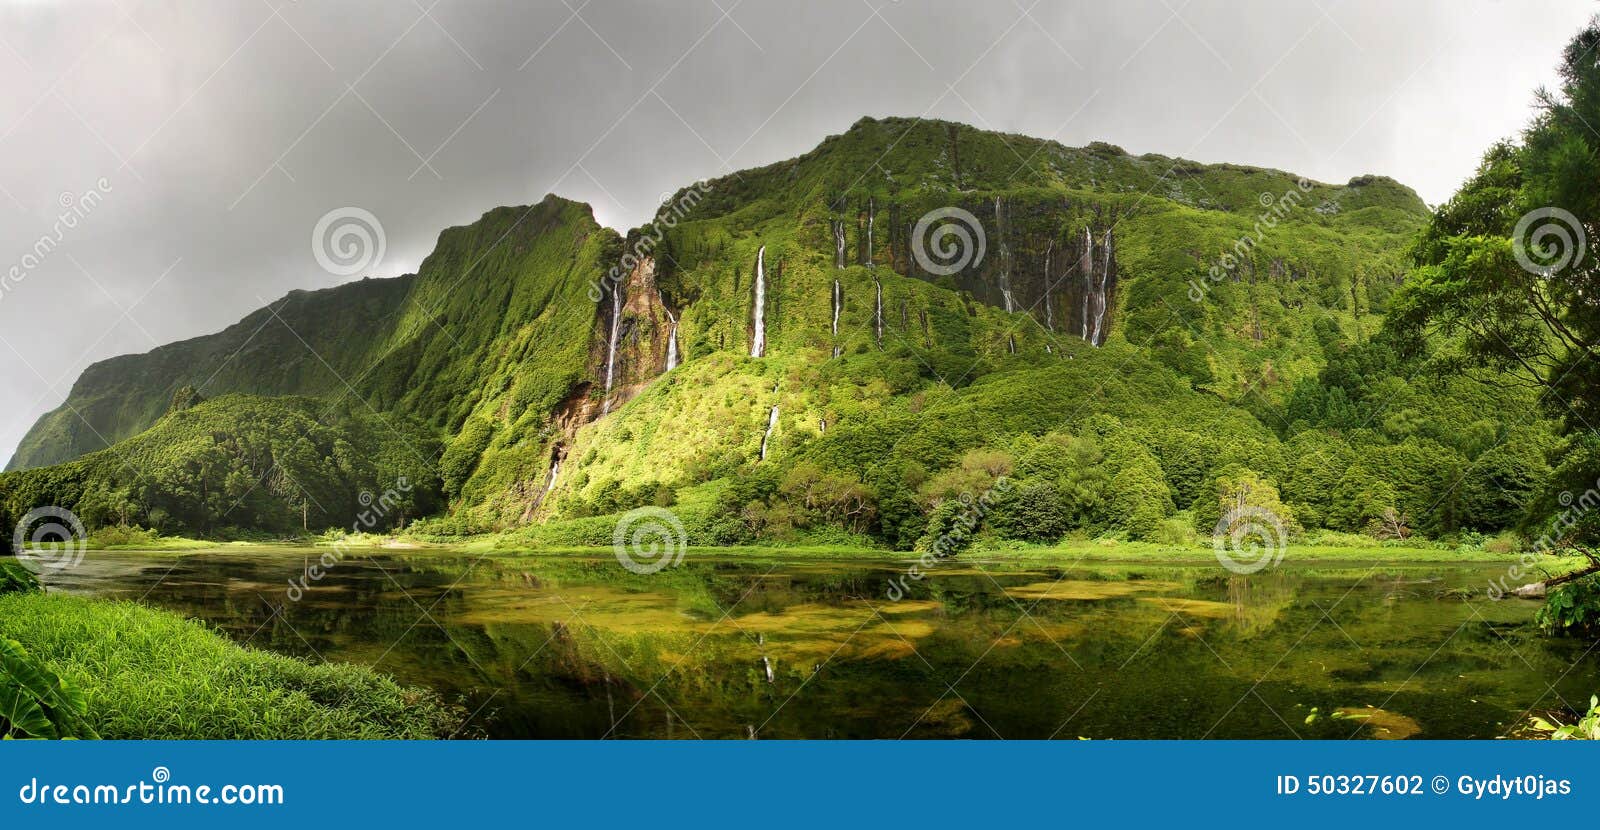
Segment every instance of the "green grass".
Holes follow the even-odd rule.
[[[87,694],[90,724],[107,739],[424,739],[449,736],[461,724],[461,714],[427,690],[401,686],[368,668],[339,664],[316,664],[239,646],[198,622],[131,603],[102,601],[55,594],[0,595],[0,636],[17,640],[35,657]]]

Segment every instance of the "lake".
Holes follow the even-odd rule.
[[[1530,624],[1537,602],[1491,600],[1483,592],[1502,565],[1289,565],[1242,577],[1211,564],[1103,564],[1063,567],[964,557],[939,564],[895,601],[890,586],[905,573],[905,562],[782,558],[782,552],[690,560],[653,574],[632,574],[609,555],[489,555],[433,551],[347,558],[291,602],[285,592],[322,550],[167,554],[90,552],[81,566],[46,578],[50,590],[139,600],[209,622],[240,643],[306,658],[371,665],[405,683],[432,687],[473,714],[467,733],[495,738],[1495,738],[1533,711],[1582,707],[1600,687],[1600,663],[1588,642],[1544,637]]]

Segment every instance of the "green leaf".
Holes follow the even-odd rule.
[[[36,698],[28,695],[21,687],[5,684],[0,686],[0,721],[6,725],[6,731],[8,735],[12,732],[19,732],[27,736],[39,738],[52,738],[57,737],[56,731],[45,711]]]

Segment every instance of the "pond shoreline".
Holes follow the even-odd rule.
[[[1526,600],[1493,602],[1484,589],[1506,567],[1499,561],[1336,562],[1337,549],[1317,551],[1246,576],[1229,573],[1203,549],[1153,551],[1119,562],[1086,559],[1083,549],[969,554],[928,568],[896,598],[887,592],[915,559],[885,551],[854,551],[848,557],[788,549],[698,549],[674,566],[643,574],[623,567],[608,547],[522,553],[489,550],[350,548],[301,596],[286,596],[286,582],[333,549],[282,544],[190,551],[93,553],[45,580],[49,593],[140,603],[195,620],[234,642],[313,663],[364,665],[478,715],[470,725],[490,738],[747,738],[752,728],[764,738],[1028,737],[1153,738],[1492,738],[1507,734],[1557,677],[1561,699],[1575,706],[1594,692],[1595,665],[1581,640],[1545,637],[1531,624],[1537,604]],[[943,683],[981,663],[953,701]],[[1152,712],[1151,695],[1170,702]],[[1411,664],[1429,667],[1413,679]]]
[[[314,539],[261,542],[222,542],[174,537],[154,546],[88,546],[86,550],[136,554],[253,554],[343,548],[345,556],[375,554],[474,554],[486,556],[614,556],[612,546],[567,546],[503,547],[492,537],[468,537],[459,542],[428,542],[371,537],[337,543]],[[1024,563],[1063,566],[1081,563],[1203,565],[1218,562],[1210,546],[1176,546],[1142,543],[1085,541],[1062,545],[1003,549],[970,550],[941,561]],[[1312,563],[1320,565],[1401,565],[1520,564],[1522,554],[1426,547],[1289,545],[1277,566]],[[842,560],[912,563],[924,557],[924,553],[873,548],[818,546],[684,547],[684,559],[771,561]],[[1542,556],[1538,564],[1553,576],[1567,573],[1587,563],[1581,556]]]

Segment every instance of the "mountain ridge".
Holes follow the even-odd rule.
[[[1295,491],[1280,442],[1322,424],[1337,405],[1299,392],[1378,333],[1385,304],[1408,267],[1401,251],[1426,217],[1426,205],[1405,185],[1372,175],[1334,186],[1259,167],[1199,164],[1095,143],[1081,149],[944,122],[866,118],[802,156],[684,187],[663,203],[654,220],[623,235],[599,225],[589,207],[551,194],[532,206],[490,209],[475,222],[446,229],[416,275],[394,285],[369,346],[330,345],[351,360],[347,384],[273,391],[326,397],[377,417],[425,424],[441,442],[434,463],[447,510],[423,521],[423,532],[454,533],[522,527],[567,527],[643,504],[674,505],[705,538],[719,543],[840,531],[907,548],[936,523],[942,482],[984,452],[1020,461],[1038,441],[1081,455],[1117,493],[1079,482],[1093,498],[1070,509],[1077,531],[1153,535],[1178,512],[1208,516],[1205,492],[1241,468],[1297,494],[1307,524],[1360,525],[1367,513],[1330,519],[1316,488]],[[965,257],[947,263],[921,227],[953,217],[973,225]],[[850,501],[849,521],[836,521],[809,496],[799,507],[790,499],[801,478]],[[1399,426],[1326,440],[1388,446],[1415,439]],[[976,431],[945,415],[924,423],[923,414],[954,406],[990,413]],[[158,412],[148,389],[118,427],[129,432]],[[1029,394],[1032,383],[1078,386],[1066,396]]]

